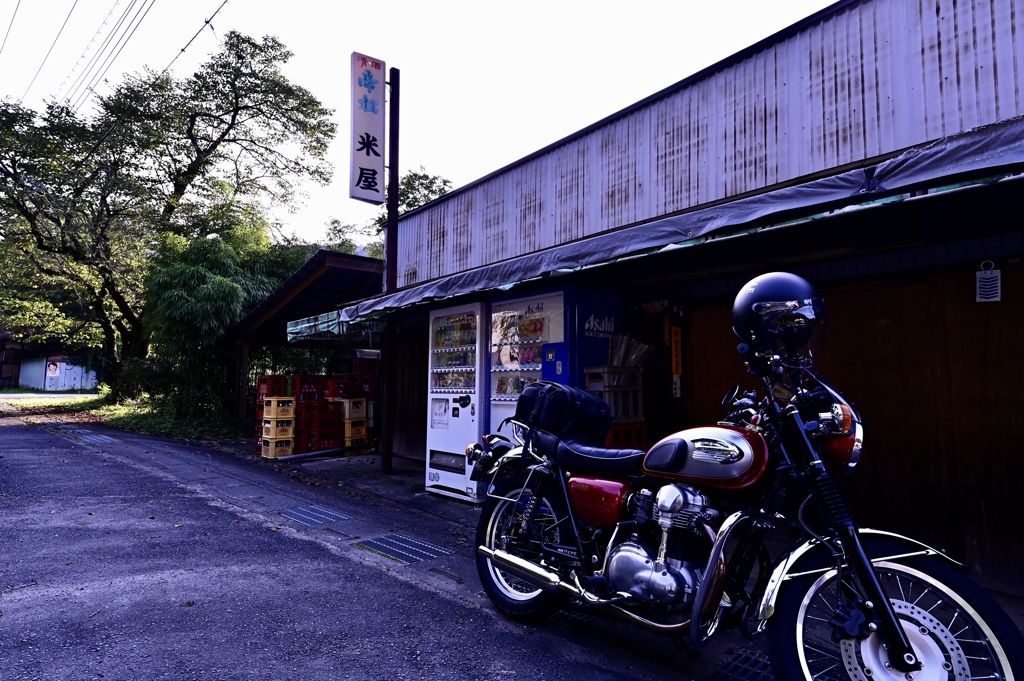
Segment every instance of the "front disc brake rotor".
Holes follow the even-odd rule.
[[[875,633],[864,639],[844,639],[840,645],[844,665],[851,679],[855,681],[947,681],[952,678],[958,681],[968,681],[970,677],[969,668],[963,650],[948,628],[927,612],[913,604],[893,599],[892,606],[921,665],[921,669],[909,674],[899,671],[890,663],[887,650],[881,641],[881,634]]]

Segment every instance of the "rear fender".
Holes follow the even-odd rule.
[[[758,607],[756,617],[762,624],[774,613],[776,601],[784,582],[809,574],[824,573],[834,567],[830,549],[816,539],[810,539],[798,545],[780,558],[776,563]],[[871,529],[860,529],[858,532],[873,563],[917,556],[939,556],[957,566],[964,566],[940,551],[916,540],[894,533]]]
[[[525,452],[522,446],[511,448],[482,471],[481,480],[489,480],[491,487],[496,482],[525,470],[537,462],[535,458]]]

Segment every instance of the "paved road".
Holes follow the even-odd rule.
[[[730,642],[694,661],[666,641],[623,626],[563,614],[536,628],[509,623],[495,613],[479,590],[468,534],[478,512],[470,505],[414,491],[417,483],[395,478],[356,486],[309,475],[309,466],[265,462],[185,443],[89,428],[46,429],[0,414],[0,546],[0,665],[4,679],[444,679],[650,679],[725,678],[719,668],[725,657],[743,654]],[[413,485],[403,500],[391,485]]]
[[[561,613],[540,626],[513,625],[497,615],[481,592],[473,562],[472,532],[480,512],[472,505],[423,492],[422,464],[396,462],[397,474],[383,477],[372,457],[277,463],[216,448],[89,427],[32,425],[7,415],[0,406],[0,679],[160,679],[457,679],[692,679],[721,681],[769,679],[762,648],[729,631],[696,659],[678,651],[669,642],[626,625],[605,623],[579,614]],[[1018,622],[1024,621],[1024,601],[1008,601]]]

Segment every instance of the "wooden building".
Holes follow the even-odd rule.
[[[867,434],[864,464],[850,483],[851,496],[866,523],[909,532],[965,558],[983,581],[1021,591],[1017,566],[1024,558],[1024,536],[1016,526],[1018,480],[1024,477],[1024,464],[1011,430],[1024,371],[1016,352],[1024,337],[1024,231],[1017,215],[1024,179],[1024,0],[843,0],[777,34],[537,152],[402,217],[398,227],[397,291],[353,303],[337,312],[340,320],[387,319],[398,329],[391,394],[404,401],[394,431],[396,454],[422,457],[426,385],[426,316],[429,310],[465,300],[485,300],[510,288],[522,293],[570,283],[619,296],[624,330],[656,348],[644,369],[644,412],[652,438],[719,417],[721,394],[744,376],[729,323],[732,299],[741,284],[761,272],[789,269],[818,284],[832,310],[833,331],[822,369],[863,410]],[[681,389],[675,392],[667,342],[673,326],[682,330],[684,354]],[[977,282],[999,276],[1000,299],[979,302]]]

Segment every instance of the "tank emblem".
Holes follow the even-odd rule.
[[[702,438],[693,441],[694,450],[692,456],[694,460],[714,462],[726,465],[741,461],[744,455],[740,448],[733,444],[722,439]]]

